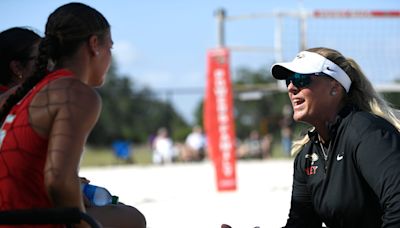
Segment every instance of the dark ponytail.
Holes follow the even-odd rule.
[[[53,63],[58,68],[62,68],[64,60],[70,57],[76,52],[80,45],[88,40],[91,35],[96,35],[101,39],[103,39],[110,26],[108,22],[102,14],[96,10],[82,3],[69,3],[58,8],[50,15],[47,21],[45,35],[39,47],[39,53],[36,65],[36,69],[34,75],[26,80],[15,92],[16,93],[10,95],[0,110],[0,119],[3,120],[9,112],[13,106],[23,98],[40,80],[46,76],[48,72],[49,62]]]

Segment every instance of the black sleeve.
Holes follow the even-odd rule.
[[[306,183],[304,168],[301,164],[303,162],[300,162],[301,158],[299,154],[298,154],[295,160],[294,165],[294,170],[292,191],[291,206],[286,226],[283,228],[321,228],[322,222],[319,217],[316,213],[312,204],[311,198],[311,194],[307,188]]]
[[[369,185],[378,197],[384,212],[382,217],[383,223],[382,227],[388,228],[395,227],[400,227],[400,135],[397,129],[391,128],[375,128],[363,134],[357,148],[356,155],[357,163],[363,176]]]

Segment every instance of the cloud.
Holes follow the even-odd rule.
[[[139,52],[135,46],[129,41],[118,41],[114,43],[113,48],[113,55],[115,58],[119,67],[123,69],[128,69],[138,61],[140,56]]]

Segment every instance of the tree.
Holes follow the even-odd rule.
[[[157,98],[156,94],[148,88],[136,88],[134,82],[127,76],[117,75],[115,62],[113,62],[107,75],[105,85],[98,90],[103,102],[102,112],[97,123],[88,139],[88,144],[99,145],[105,145],[109,144],[116,139],[123,139],[143,143],[147,141],[149,136],[155,133],[159,127],[167,127],[170,131],[184,127],[188,127],[186,123],[180,115],[176,113],[173,107],[170,103],[161,101]]]
[[[267,90],[268,87],[275,87],[276,79],[273,79],[269,72],[264,68],[254,71],[247,68],[238,68],[235,73],[235,80],[233,80],[234,100],[234,112],[236,133],[239,138],[246,138],[252,130],[258,130],[261,134],[274,133],[279,130],[279,121],[282,117],[282,109],[285,104],[289,104],[289,100],[286,93],[279,92],[272,90]],[[202,125],[203,121],[203,109],[204,101],[201,101],[197,107],[195,113],[196,119],[196,123]],[[241,98],[241,94],[248,92],[254,92],[256,91],[260,92],[262,96],[257,99],[251,100],[245,100]]]
[[[274,88],[276,85],[276,79],[274,79],[264,67],[256,71],[252,71],[246,68],[241,68],[237,70],[235,79],[233,83],[235,90],[235,98],[234,102],[236,131],[238,137],[242,139],[247,137],[252,130],[258,130],[261,134],[274,133],[279,130],[279,122],[282,117],[282,109],[284,105],[289,103],[289,101],[286,93],[278,92],[274,90],[268,90],[265,88]],[[258,92],[262,95],[257,99],[252,100],[242,99],[240,95],[246,92]],[[240,88],[249,88],[244,91]]]

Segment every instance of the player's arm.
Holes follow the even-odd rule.
[[[71,78],[58,80],[48,86],[48,98],[49,112],[52,113],[52,117],[49,132],[49,142],[47,158],[45,169],[45,183],[51,200],[56,207],[77,207],[84,211],[85,210],[80,189],[80,179],[78,175],[79,169],[79,165],[86,140],[91,130],[97,121],[101,108],[101,100],[97,93],[91,88],[85,85],[76,79]]]

